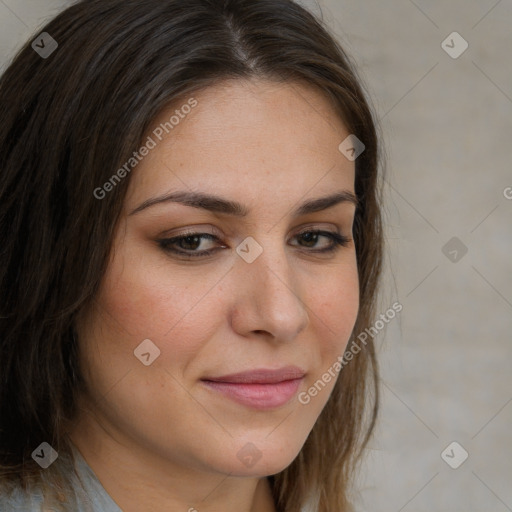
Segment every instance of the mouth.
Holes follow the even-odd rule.
[[[277,370],[269,369],[258,369],[217,377],[208,377],[201,380],[209,389],[239,403],[255,409],[265,410],[279,407],[288,403],[297,392],[306,372],[295,366],[289,366]]]

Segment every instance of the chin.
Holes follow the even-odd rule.
[[[273,475],[282,471],[290,465],[297,456],[303,446],[303,442],[298,441],[295,445],[291,445],[288,439],[287,443],[276,437],[275,442],[270,442],[262,436],[261,441],[245,439],[241,441],[236,442],[231,455],[227,459],[223,453],[222,462],[216,467],[222,472],[241,477],[263,477]]]

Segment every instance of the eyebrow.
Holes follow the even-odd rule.
[[[249,214],[249,210],[242,204],[213,195],[199,192],[192,192],[178,191],[149,199],[145,201],[132,211],[129,215],[133,215],[152,206],[163,203],[173,202],[196,208],[203,209],[216,213],[231,215],[237,217],[244,217]],[[296,217],[313,213],[327,209],[341,203],[351,203],[357,208],[359,204],[358,198],[350,191],[346,190],[327,196],[306,201],[293,211],[293,217]]]

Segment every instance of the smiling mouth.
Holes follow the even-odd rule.
[[[256,409],[265,410],[280,407],[289,402],[296,394],[305,375],[303,370],[294,366],[290,366],[275,370],[258,369],[217,377],[210,377],[201,379],[206,387],[240,404]]]

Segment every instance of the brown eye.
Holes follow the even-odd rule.
[[[308,230],[310,231],[305,231],[297,235],[297,239],[302,240],[306,243],[299,245],[302,247],[307,247],[309,248],[317,246],[319,239],[326,238],[331,241],[330,245],[310,252],[317,252],[322,253],[333,252],[337,250],[341,247],[347,247],[350,241],[349,238],[334,232],[315,230]]]
[[[191,233],[167,239],[163,239],[158,241],[159,246],[165,251],[177,254],[186,257],[204,257],[209,255],[216,251],[219,247],[216,249],[206,249],[198,251],[197,249],[203,245],[205,245],[202,240],[220,241],[217,237],[209,233]]]

